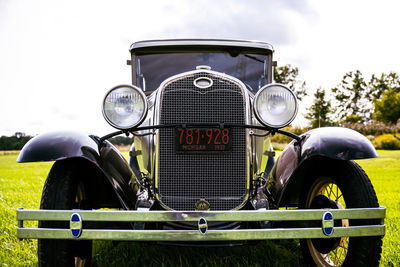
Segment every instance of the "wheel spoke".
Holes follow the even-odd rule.
[[[335,187],[335,184],[332,184],[331,187],[331,194],[332,198],[336,198],[335,189],[334,191]]]
[[[328,254],[330,255],[329,259],[334,265],[335,263],[335,258],[336,256],[334,251],[332,251]]]
[[[340,260],[338,256],[338,249],[337,247],[334,251],[335,260],[334,262],[336,265],[339,261],[340,263]]]
[[[343,248],[341,249],[340,250],[339,262],[341,265],[342,261],[342,257],[344,249]]]
[[[339,188],[340,187],[336,186],[336,200],[338,203],[339,199]]]
[[[347,254],[348,246],[348,238],[349,237],[345,238],[343,244],[344,242],[344,249],[346,250],[346,254]]]
[[[331,185],[331,189],[332,195],[333,195],[335,199],[334,198],[335,202],[337,199],[334,188],[336,186],[337,189],[337,186],[334,184]]]
[[[327,192],[327,197],[330,198],[332,191],[331,185],[332,186],[331,184],[328,184],[327,188],[330,190]]]

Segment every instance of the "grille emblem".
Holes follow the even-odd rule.
[[[333,232],[334,222],[332,213],[328,211],[326,211],[322,216],[322,227],[323,233],[327,236],[333,235],[332,234]]]
[[[73,213],[70,220],[70,228],[72,235],[75,238],[77,238],[81,235],[82,231],[82,219],[79,213]]]
[[[209,202],[204,199],[200,199],[197,203],[196,201],[195,208],[197,210],[210,210],[210,206]]]
[[[195,78],[194,82],[193,82],[196,87],[202,89],[208,88],[212,86],[213,84],[213,80],[209,79],[211,78],[205,77],[201,77],[196,79]]]
[[[208,229],[208,227],[206,219],[201,217],[198,222],[198,226],[199,230],[202,235],[205,235]]]

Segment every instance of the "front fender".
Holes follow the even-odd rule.
[[[74,132],[50,132],[35,137],[28,142],[22,149],[17,159],[17,162],[28,162],[51,161],[61,160],[63,159],[75,157],[83,157],[93,162],[97,162],[100,156],[98,145],[94,139],[85,134]]]
[[[312,168],[313,159],[318,158],[325,158],[333,160],[353,160],[358,159],[373,158],[379,156],[371,143],[366,137],[355,131],[350,129],[339,127],[325,127],[311,130],[301,136],[301,141],[292,141],[284,150],[280,155],[274,166],[268,179],[268,189],[276,201],[279,206],[297,204],[299,192],[298,187],[308,175],[304,174],[307,168]]]
[[[361,134],[351,129],[340,127],[325,127],[311,130],[303,135],[304,139],[301,145],[301,154],[300,159],[304,160],[316,155],[323,156],[334,159],[345,160],[353,160],[358,159],[373,158],[378,156],[377,152],[369,140]]]
[[[30,140],[22,149],[17,160],[19,162],[59,161],[73,159],[83,159],[89,162],[81,168],[89,168],[92,164],[99,172],[97,178],[107,182],[98,184],[95,181],[92,186],[95,188],[102,185],[113,188],[122,206],[127,209],[133,209],[136,201],[136,189],[135,185],[136,181],[134,174],[126,161],[121,154],[110,142],[106,141],[100,146],[96,138],[81,133],[71,132],[51,132],[36,137]],[[101,192],[100,188],[96,188],[97,191]]]

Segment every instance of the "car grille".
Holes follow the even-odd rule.
[[[242,128],[232,128],[232,150],[226,153],[210,154],[181,154],[176,153],[174,143],[174,135],[175,129],[171,128],[159,129],[158,176],[157,190],[160,201],[167,207],[174,210],[194,210],[196,202],[204,198],[210,205],[210,210],[230,210],[240,207],[246,199],[247,193],[246,130]],[[238,84],[224,76],[206,72],[195,72],[175,79],[166,85],[162,94],[160,104],[160,124],[187,123],[229,123],[246,124],[246,106],[245,98]],[[213,80],[213,85],[207,89],[194,87],[194,80],[200,77],[207,77]]]

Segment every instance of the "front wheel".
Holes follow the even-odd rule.
[[[300,201],[300,207],[313,209],[324,208],[338,209],[353,208],[364,208],[379,207],[376,195],[372,185],[368,177],[359,165],[354,162],[350,161],[327,160],[315,165],[316,169],[311,171],[303,188]],[[301,245],[305,262],[309,264],[320,266],[378,266],[380,258],[382,242],[382,237],[341,237],[343,238],[320,239],[313,239],[301,240]],[[345,227],[351,225],[360,225],[374,223],[374,220],[343,220],[339,221],[335,221],[335,226]]]
[[[43,191],[40,208],[43,209],[68,210],[75,209],[89,209],[85,205],[86,196],[85,195],[85,189],[81,179],[80,180],[82,170],[79,169],[77,162],[69,161],[61,161],[54,164],[46,180]],[[90,266],[92,248],[92,241],[59,240],[47,239],[38,239],[38,254],[39,266]],[[39,228],[70,228],[67,222],[39,221]]]

